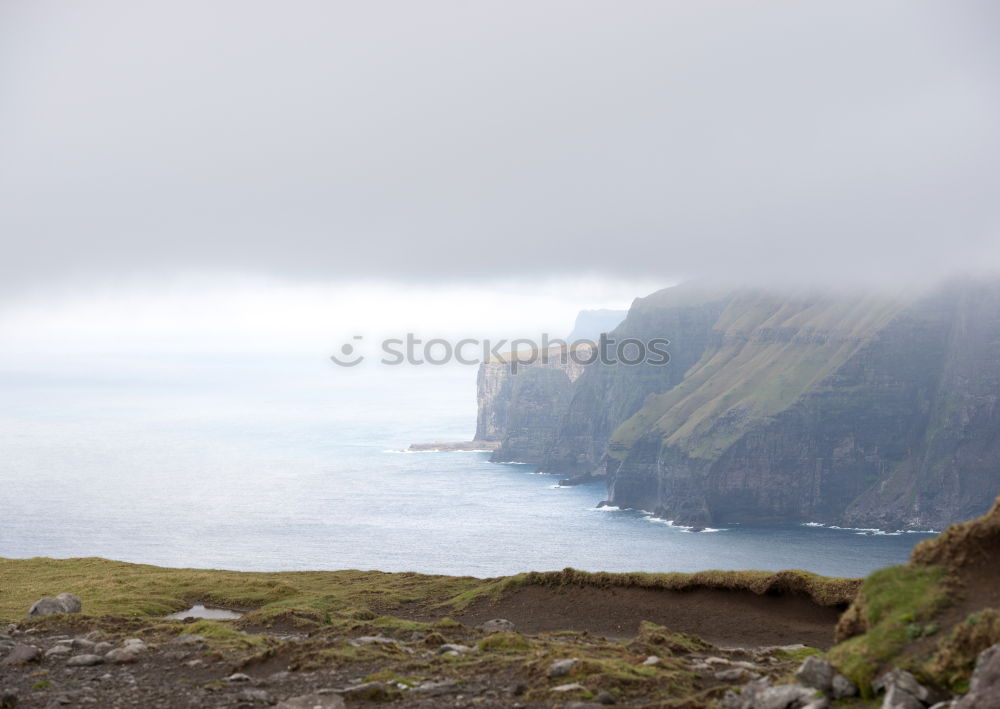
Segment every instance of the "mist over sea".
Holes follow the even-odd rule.
[[[411,442],[470,439],[475,426],[475,369],[470,367],[335,367],[320,356],[195,356],[6,358],[0,370],[0,557],[101,557],[169,566],[247,570],[368,569],[488,576],[568,567],[614,571],[692,571],[708,569],[805,569],[829,575],[857,576],[904,560],[923,534],[877,535],[809,526],[739,527],[696,534],[636,512],[594,508],[605,495],[602,483],[561,489],[556,477],[534,473],[532,466],[488,463],[488,453],[402,453]]]

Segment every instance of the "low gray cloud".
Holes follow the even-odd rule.
[[[1000,6],[988,0],[837,2],[623,2],[580,0],[516,2],[262,2],[56,2],[9,0],[0,7],[0,280],[16,285],[80,276],[102,278],[153,271],[226,269],[314,279],[376,276],[433,280],[590,273],[619,277],[722,277],[849,280],[925,278],[954,269],[988,267],[1000,258],[1000,45],[996,41]]]

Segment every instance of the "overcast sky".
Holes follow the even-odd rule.
[[[1000,255],[1000,4],[990,0],[770,2],[564,1],[180,1],[142,2],[5,0],[0,7],[0,278],[7,289],[77,278],[102,280],[190,271],[258,274],[305,282],[377,277],[428,281],[592,275],[663,282],[704,275],[756,278],[924,278],[955,269],[991,267]]]

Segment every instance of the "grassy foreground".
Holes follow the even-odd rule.
[[[160,616],[186,608],[193,603],[208,603],[250,612],[244,620],[265,622],[271,617],[291,615],[327,624],[339,617],[389,614],[403,607],[418,607],[445,611],[462,609],[480,598],[496,600],[509,590],[526,585],[561,586],[625,587],[682,591],[704,588],[749,592],[757,594],[792,593],[806,595],[822,606],[847,605],[859,589],[860,580],[830,578],[800,571],[767,572],[753,571],[709,571],[692,574],[672,573],[591,573],[568,569],[558,572],[533,572],[491,579],[371,571],[253,572],[164,568],[95,558],[67,559],[34,558],[30,559],[0,559],[0,621],[21,620],[36,599],[71,589],[81,597],[86,615]]]

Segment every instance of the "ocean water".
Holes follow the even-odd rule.
[[[247,570],[366,569],[488,576],[570,567],[613,571],[692,571],[710,569],[805,569],[829,575],[854,576],[903,561],[922,534],[885,535],[801,525],[727,528],[698,534],[633,511],[595,507],[604,496],[603,484],[560,488],[555,477],[536,473],[529,465],[491,464],[487,452],[401,453],[412,442],[471,439],[475,420],[475,369],[463,367],[335,367],[321,357],[55,357],[0,361],[0,557],[101,557],[169,566]]]

